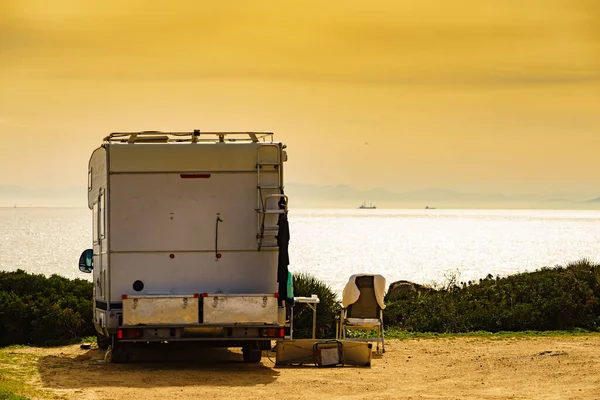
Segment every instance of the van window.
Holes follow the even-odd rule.
[[[93,242],[94,244],[98,243],[98,230],[99,232],[98,225],[98,207],[99,203],[96,201],[93,205],[93,215],[92,219],[93,225]]]
[[[102,190],[100,195],[99,208],[99,238],[101,239],[105,239],[106,219],[105,194],[105,190]]]

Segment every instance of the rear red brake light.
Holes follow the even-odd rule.
[[[120,339],[136,339],[141,338],[145,335],[142,329],[119,329],[117,332],[117,338]]]
[[[263,329],[259,329],[259,336],[264,337],[268,337],[277,338],[284,337],[284,329],[282,328],[261,328]]]
[[[135,339],[143,337],[143,330],[139,329],[128,329],[127,331],[126,329],[127,337],[127,338],[131,339]]]

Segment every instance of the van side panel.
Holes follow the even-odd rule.
[[[100,147],[93,152],[88,165],[88,207],[93,210],[92,214],[93,244],[93,263],[94,267],[92,276],[93,282],[94,304],[94,322],[97,330],[101,331],[106,327],[111,324],[109,314],[106,312],[109,307],[108,303],[109,293],[109,279],[108,274],[109,264],[107,215],[108,209],[108,171],[107,152],[104,147]]]
[[[98,200],[100,188],[107,188],[107,175],[108,177],[107,168],[107,155],[105,147],[100,147],[93,152],[90,158],[88,168],[88,207],[92,210],[94,202]]]

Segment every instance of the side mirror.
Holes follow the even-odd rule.
[[[82,272],[87,273],[91,273],[93,269],[93,250],[91,249],[86,249],[81,255],[79,261],[79,270]]]

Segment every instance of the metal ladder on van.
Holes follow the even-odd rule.
[[[267,216],[287,213],[287,206],[288,200],[287,196],[283,194],[282,155],[282,148],[280,143],[261,143],[257,148],[257,187],[258,205],[257,209],[258,221],[258,229],[257,238],[259,252],[262,248],[273,247],[278,247],[278,243],[264,243],[264,239],[276,239],[279,229],[277,223],[266,225],[266,223],[273,223],[273,218],[268,218]],[[266,161],[266,149],[274,148],[277,153],[275,160]],[[266,177],[276,173],[277,175],[277,183],[265,183]],[[280,207],[280,201],[284,201],[284,208]]]

